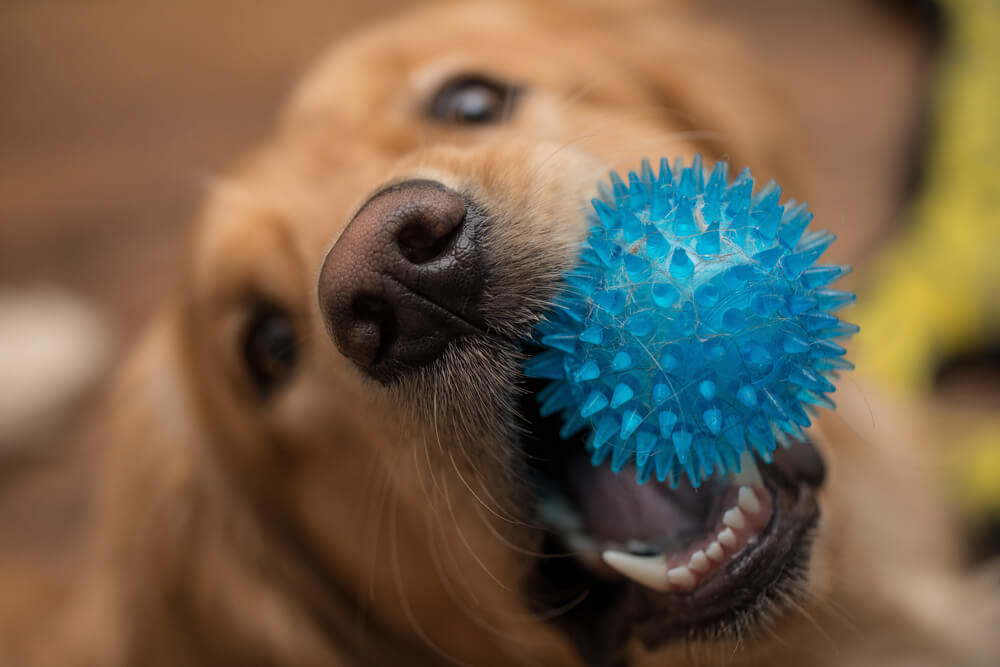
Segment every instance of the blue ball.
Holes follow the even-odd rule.
[[[805,204],[779,204],[781,190],[773,181],[756,192],[748,168],[729,183],[727,162],[718,162],[709,175],[697,155],[689,166],[661,159],[658,175],[644,159],[639,175],[630,171],[628,185],[614,172],[593,201],[593,224],[576,267],[564,274],[565,284],[547,318],[534,331],[534,341],[546,349],[524,362],[526,376],[552,380],[538,395],[543,416],[562,412],[564,439],[588,428],[587,446],[595,466],[610,458],[615,473],[634,459],[640,484],[652,476],[676,486],[685,473],[695,487],[714,473],[739,472],[741,454],[747,450],[769,463],[777,443],[789,447],[792,438],[802,439],[817,406],[835,407],[827,395],[835,390],[828,377],[853,365],[844,359],[845,349],[833,341],[859,330],[831,313],[854,301],[855,295],[827,287],[850,268],[814,263],[836,238],[827,231],[806,231],[812,216]]]

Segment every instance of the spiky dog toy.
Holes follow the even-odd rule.
[[[826,231],[805,231],[812,217],[805,204],[779,204],[781,190],[773,181],[754,194],[754,182],[747,168],[729,184],[727,163],[719,161],[708,175],[697,155],[689,166],[661,159],[658,175],[644,159],[640,173],[630,172],[627,186],[615,172],[593,203],[596,215],[578,265],[564,275],[566,283],[548,319],[536,328],[535,339],[547,349],[524,363],[527,376],[552,380],[538,395],[543,416],[562,411],[564,439],[589,427],[587,442],[595,466],[610,458],[615,473],[634,459],[640,484],[652,476],[676,486],[685,473],[695,487],[714,472],[739,472],[741,453],[749,450],[768,463],[777,444],[789,446],[788,436],[801,439],[816,406],[835,407],[826,394],[835,391],[827,376],[853,366],[843,358],[845,349],[832,341],[858,330],[831,313],[854,301],[854,294],[827,288],[850,267],[814,264],[835,238]]]

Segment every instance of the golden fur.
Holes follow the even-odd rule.
[[[316,303],[316,276],[326,252],[361,202],[387,182],[422,176],[473,192],[498,216],[494,241],[506,290],[494,303],[525,324],[544,302],[530,287],[560,274],[585,230],[582,216],[592,184],[611,167],[632,168],[642,156],[701,154],[751,166],[760,180],[774,176],[798,199],[821,202],[832,175],[805,150],[811,138],[780,102],[780,79],[767,73],[744,43],[696,12],[575,5],[572,9],[529,3],[424,7],[350,38],[326,55],[294,94],[273,137],[216,184],[204,210],[184,280],[118,376],[102,432],[108,442],[98,516],[87,572],[58,630],[38,646],[43,665],[364,664],[577,665],[581,661],[565,636],[528,607],[519,588],[538,540],[518,485],[518,464],[504,439],[499,408],[509,403],[515,360],[482,354],[454,358],[450,379],[422,387],[418,379],[389,391],[363,379],[327,338]],[[795,607],[740,642],[677,643],[651,654],[636,641],[627,646],[629,665],[792,665],[997,664],[989,644],[986,595],[958,568],[950,522],[923,456],[919,418],[883,403],[872,390],[847,379],[838,390],[841,407],[811,430],[830,468],[806,591]],[[291,311],[302,338],[302,359],[293,381],[268,403],[258,402],[241,369],[236,340],[253,300],[264,296]],[[524,101],[509,122],[485,128],[454,128],[424,118],[424,100],[448,75],[466,70],[530,83]],[[876,236],[889,203],[867,205],[868,218],[819,218],[842,238],[835,260],[856,260]]]

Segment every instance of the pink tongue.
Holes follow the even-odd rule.
[[[654,479],[643,485],[638,485],[634,468],[628,468],[615,475],[607,465],[593,466],[585,458],[576,458],[569,465],[569,483],[571,491],[584,518],[585,530],[599,540],[613,541],[625,544],[630,538],[653,544],[675,534],[700,526],[700,517],[692,510],[700,504],[700,499],[695,496],[697,490],[682,485],[676,490],[670,490],[666,484],[660,484]]]

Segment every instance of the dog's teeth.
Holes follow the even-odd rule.
[[[690,570],[700,573],[706,572],[710,569],[711,564],[705,552],[701,550],[697,550],[691,555],[688,566]]]
[[[735,507],[725,512],[722,520],[725,525],[735,530],[740,530],[746,528],[746,520],[742,511],[737,507]]]
[[[718,534],[717,539],[721,545],[731,548],[735,547],[737,543],[737,537],[734,531],[730,528],[726,528]]]
[[[708,558],[717,563],[722,563],[725,559],[725,554],[722,547],[718,541],[714,541],[705,549],[705,553]]]
[[[671,588],[667,578],[665,559],[663,555],[649,556],[640,556],[619,551],[607,550],[602,553],[602,558],[607,565],[624,576],[652,589],[662,592],[667,592]]]
[[[683,589],[689,589],[693,588],[696,582],[695,576],[688,567],[682,566],[668,570],[667,575],[669,583]]]
[[[755,460],[749,452],[745,451],[741,454],[740,461],[741,472],[730,477],[730,482],[735,485],[763,488],[764,484]]]
[[[761,504],[752,488],[748,486],[741,486],[738,493],[738,504],[741,509],[750,514],[756,514],[760,512],[762,508]]]

